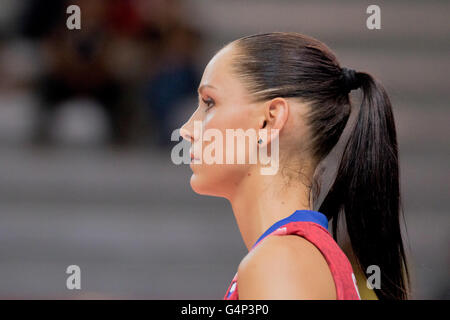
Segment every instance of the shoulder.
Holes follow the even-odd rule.
[[[321,253],[312,243],[301,237],[294,235],[286,235],[280,236],[274,235],[267,238],[247,255],[241,262],[238,269],[238,290],[240,299],[336,299],[336,291],[334,281],[331,272],[325,259]]]

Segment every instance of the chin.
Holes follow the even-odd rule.
[[[190,183],[192,190],[198,194],[218,197],[229,198],[230,194],[233,190],[243,179],[247,177],[249,167],[245,165],[242,166],[228,165],[206,166],[194,165],[192,167],[192,175],[190,179]]]
[[[201,195],[220,197],[225,197],[225,194],[220,190],[216,190],[218,189],[214,188],[221,184],[219,183],[212,183],[211,181],[207,181],[197,174],[193,173],[190,179],[190,184],[193,191],[198,194]]]
[[[203,195],[209,195],[208,191],[207,193],[208,188],[206,188],[204,184],[201,183],[201,178],[195,173],[193,173],[190,179],[190,184],[193,191],[198,194]]]

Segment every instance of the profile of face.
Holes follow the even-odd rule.
[[[224,48],[215,55],[206,66],[199,85],[198,95],[199,105],[190,118],[182,127],[180,131],[182,136],[191,142],[191,156],[192,160],[190,166],[193,172],[190,182],[192,189],[200,194],[229,197],[239,182],[246,177],[250,169],[251,164],[238,164],[234,162],[228,165],[225,160],[221,163],[208,163],[204,161],[205,149],[214,142],[214,138],[206,142],[202,135],[209,130],[220,130],[221,136],[225,138],[227,129],[241,129],[246,130],[250,128],[257,129],[261,125],[255,115],[256,106],[250,103],[250,98],[244,87],[231,71],[231,63],[233,48],[229,46]],[[214,152],[221,152],[217,149],[221,147],[224,159],[226,155],[226,142],[223,140],[222,146],[216,143]]]
[[[190,181],[192,189],[199,194],[224,197],[229,199],[238,189],[244,179],[251,179],[252,175],[258,174],[256,170],[260,164],[250,161],[259,148],[275,138],[270,133],[274,127],[283,127],[288,119],[288,105],[286,99],[281,98],[263,102],[253,102],[254,100],[239,77],[234,74],[232,68],[232,61],[235,48],[231,44],[222,49],[210,60],[205,69],[199,85],[198,94],[199,105],[190,118],[180,129],[180,134],[187,140],[191,142],[191,156],[192,160],[190,166],[193,172]],[[255,137],[246,137],[245,155],[245,163],[239,163],[237,159],[238,151],[238,143],[231,150],[226,139],[229,129],[255,132]],[[204,159],[207,150],[213,142],[215,144],[213,153],[220,151],[223,156],[223,163],[207,163]],[[220,136],[224,138],[221,143],[215,143],[215,138],[205,139],[205,132],[212,130],[220,132]],[[262,144],[257,144],[260,136],[261,129],[271,130]],[[232,152],[234,157],[231,164],[225,160],[228,152]],[[256,148],[251,148],[253,141]]]

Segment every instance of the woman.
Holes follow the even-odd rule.
[[[249,252],[240,263],[237,272],[223,299],[360,299],[357,284],[361,289],[366,286],[364,272],[374,266],[379,268],[381,282],[361,298],[406,299],[409,280],[399,221],[399,175],[395,126],[390,102],[384,88],[368,74],[341,67],[332,52],[321,42],[301,34],[276,32],[248,36],[229,43],[214,56],[204,71],[198,91],[200,104],[189,120],[181,129],[181,136],[191,142],[192,176],[190,181],[192,189],[200,194],[224,197],[230,201],[242,237]],[[226,129],[260,130],[269,130],[269,134],[255,137],[257,149],[266,148],[279,141],[279,170],[274,174],[261,174],[262,164],[247,161],[256,151],[251,148],[245,154],[245,163],[231,164],[203,163],[199,151],[205,151],[215,140],[202,138],[202,132],[213,129],[226,135]],[[318,190],[314,174],[318,165],[336,145],[347,123],[352,109],[349,92],[355,89],[362,89],[362,101],[339,163],[334,183],[317,212],[311,209]],[[351,255],[355,257],[353,267],[346,255],[336,243],[339,217],[343,213],[347,233],[351,246]],[[222,148],[214,152],[230,153],[230,148]],[[332,220],[332,237],[328,231],[328,220]],[[194,126],[201,123],[200,131]]]

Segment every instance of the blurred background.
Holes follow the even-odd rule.
[[[153,0],[66,1],[62,0],[0,0],[0,223],[0,298],[127,299],[221,299],[246,250],[227,200],[196,195],[189,187],[190,170],[187,165],[177,166],[172,163],[170,133],[185,121],[196,107],[196,90],[204,68],[214,53],[229,41],[252,33],[275,31],[295,31],[310,35],[324,42],[336,53],[342,65],[370,72],[385,84],[393,102],[399,139],[403,198],[412,271],[413,299],[450,299],[450,220],[448,209],[450,170],[449,88],[450,60],[449,23],[450,3],[446,1],[312,1],[249,0],[245,1]],[[65,268],[73,264],[81,267],[81,290],[67,290]],[[81,7],[81,30],[68,30],[66,9],[71,3]],[[381,7],[381,30],[368,30],[366,9],[372,3]]]

